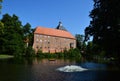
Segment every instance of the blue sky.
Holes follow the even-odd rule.
[[[21,20],[23,25],[25,25],[27,22],[31,24],[32,28],[34,28],[38,26],[41,26],[51,28],[55,28],[58,24],[59,21],[61,21],[64,27],[70,32],[74,35],[77,34],[84,34],[84,28],[88,26],[91,19],[89,16],[89,14],[93,7],[93,1],[91,0],[3,0],[5,1],[1,4],[3,5],[2,12],[1,16],[2,15],[6,13],[10,14],[11,15],[15,14],[16,15],[20,18],[18,19]]]

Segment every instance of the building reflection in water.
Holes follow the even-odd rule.
[[[33,61],[33,65],[36,64],[49,65],[66,65],[69,64],[67,65],[71,64],[75,64],[76,63],[75,60],[63,59],[43,59],[35,58]]]
[[[62,81],[67,78],[65,74],[56,70],[57,68],[62,66],[69,65],[74,65],[75,63],[75,61],[71,61],[67,59],[54,59],[56,60],[52,59],[40,59],[36,58],[35,60],[34,58],[33,64],[31,69],[32,71],[32,78],[33,76],[34,80],[47,81]],[[70,76],[69,77],[70,79]]]

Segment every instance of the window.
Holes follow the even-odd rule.
[[[46,38],[48,36],[43,36]]]
[[[47,43],[50,44],[50,42]]]
[[[48,40],[43,40],[46,42]]]
[[[42,47],[39,48],[42,49]]]
[[[39,41],[42,42],[42,40]]]
[[[36,43],[38,43],[38,41],[40,40],[36,39]]]
[[[36,46],[37,49],[40,47]]]
[[[39,35],[39,38],[42,38],[42,35]]]
[[[36,37],[40,36],[38,35],[37,33]]]
[[[74,44],[75,43],[70,43],[70,48],[73,48]]]

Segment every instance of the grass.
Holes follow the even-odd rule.
[[[4,55],[0,54],[0,59],[11,58],[15,57],[14,56],[10,55]]]

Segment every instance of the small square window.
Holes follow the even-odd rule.
[[[42,49],[42,47],[39,48]]]
[[[40,47],[36,46],[37,49]]]
[[[42,42],[42,40],[39,41]]]

